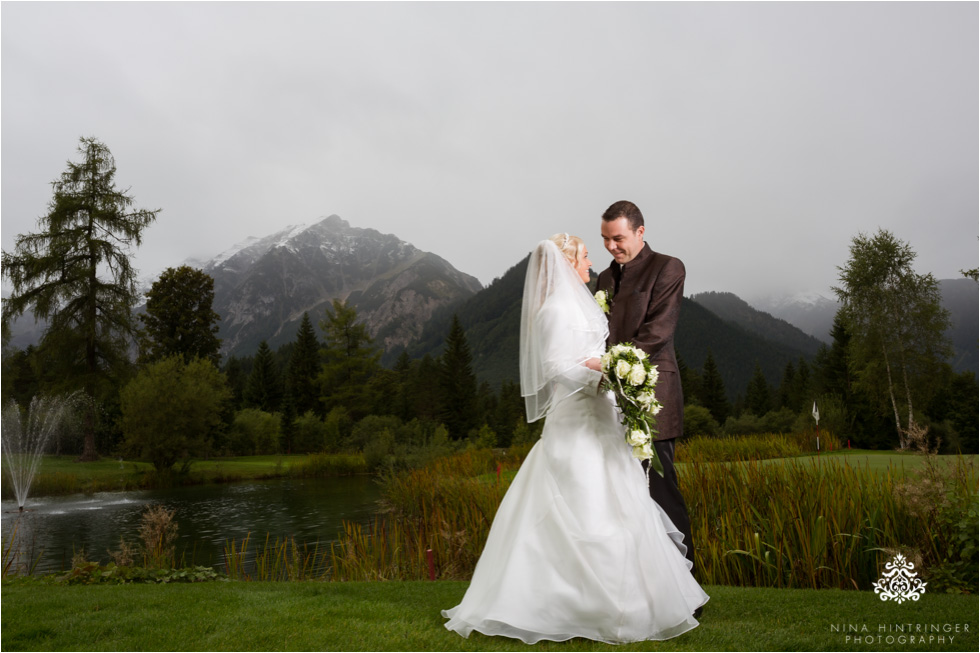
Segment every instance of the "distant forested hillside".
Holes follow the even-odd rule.
[[[527,261],[526,257],[486,288],[460,303],[442,309],[428,323],[419,342],[408,349],[411,358],[420,358],[426,354],[438,357],[449,330],[453,313],[458,315],[473,354],[473,364],[479,381],[486,381],[495,387],[505,380],[519,381],[518,365],[520,312]],[[724,320],[692,300],[684,298],[675,340],[676,351],[687,366],[700,369],[710,348],[732,401],[745,392],[757,361],[770,384],[778,384],[788,362],[797,362],[801,356],[810,360],[812,352],[769,340],[738,325]],[[386,360],[394,360],[400,352],[388,353]]]
[[[457,315],[465,331],[473,358],[473,366],[479,382],[485,381],[496,387],[505,380],[519,381],[518,356],[521,305],[528,258],[527,256],[486,288],[465,300],[439,310],[428,322],[419,341],[407,349],[412,358],[420,358],[427,354],[438,356],[441,352],[450,328],[453,314]],[[390,352],[386,359],[394,360],[400,352]]]
[[[786,321],[775,317],[766,312],[755,309],[735,294],[728,292],[704,292],[691,296],[691,299],[726,321],[736,324],[753,333],[771,341],[805,353],[809,356],[814,356],[822,344],[819,340]]]

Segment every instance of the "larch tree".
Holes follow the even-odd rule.
[[[68,161],[68,167],[52,185],[54,192],[47,214],[38,219],[39,232],[17,235],[14,252],[2,254],[2,275],[11,282],[12,292],[2,308],[4,321],[31,311],[35,319],[48,321],[40,346],[58,368],[57,375],[65,389],[82,389],[95,400],[102,400],[116,387],[122,372],[129,367],[128,347],[136,337],[132,309],[137,300],[136,274],[130,263],[131,248],[141,245],[142,231],[154,221],[159,210],[131,210],[135,199],[115,186],[116,164],[107,146],[94,138],[81,138],[78,151],[84,159],[79,163]],[[96,460],[95,431],[98,407],[90,401],[85,418],[82,460]]]

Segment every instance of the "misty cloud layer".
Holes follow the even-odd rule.
[[[645,211],[651,246],[684,259],[688,270],[687,293],[730,290],[747,298],[815,289],[828,294],[855,233],[887,227],[919,252],[918,268],[947,279],[978,263],[978,5],[974,3],[215,3],[3,3],[2,10],[2,242],[5,250],[45,212],[56,179],[82,136],[98,136],[116,155],[118,184],[133,193],[139,207],[163,209],[135,261],[145,273],[217,253],[242,240],[336,213],[354,225],[395,234],[489,283],[549,234],[565,230],[585,237],[597,269],[609,262],[599,238],[599,215],[613,200],[632,199]]]

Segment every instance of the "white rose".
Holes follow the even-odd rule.
[[[649,460],[653,455],[653,451],[651,446],[648,442],[639,446],[634,446],[632,452],[633,457],[639,460]]]
[[[619,360],[616,365],[615,372],[618,378],[623,379],[630,373],[631,369],[631,365],[627,361],[623,360]]]
[[[601,368],[603,372],[608,372],[612,359],[611,353],[607,352],[601,356],[600,360],[601,364]]]
[[[634,430],[629,433],[627,440],[628,444],[635,447],[637,446],[641,446],[649,441],[649,435],[643,431],[639,430]]]
[[[654,402],[655,398],[654,394],[651,392],[641,392],[637,397],[637,402],[643,406],[648,407]]]
[[[636,348],[636,354],[640,361],[646,360],[648,356],[648,354],[644,351],[642,349]]]
[[[629,373],[629,377],[628,379],[631,384],[635,386],[641,386],[646,377],[646,372],[642,363],[638,363],[633,365]]]
[[[653,365],[648,375],[648,383],[651,385],[655,385],[659,377],[659,373],[656,365]]]
[[[661,412],[662,406],[658,401],[648,408],[648,412],[655,416]]]
[[[608,300],[607,295],[605,291],[600,290],[595,293],[595,298],[600,308],[604,313],[608,313],[610,309],[608,304]]]

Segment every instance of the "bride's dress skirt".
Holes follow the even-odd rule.
[[[444,625],[466,637],[474,630],[489,635],[504,635],[532,643],[542,640],[563,641],[577,636],[610,643],[668,639],[699,625],[691,613],[709,599],[692,576],[683,553],[682,535],[649,495],[642,467],[631,455],[610,393],[590,397],[578,392],[558,405],[547,418],[542,436],[529,453],[501,503],[468,590],[459,605],[442,613],[449,621]]]

